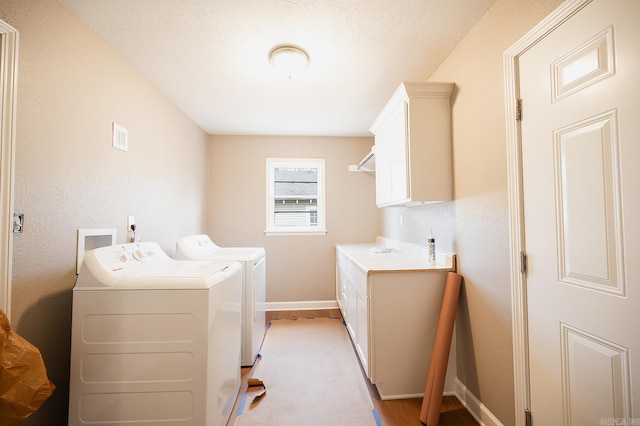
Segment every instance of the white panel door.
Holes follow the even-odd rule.
[[[637,328],[640,313],[640,0],[594,0],[522,55],[519,62],[520,90],[523,105],[522,132],[522,159],[525,242],[529,268],[526,281],[528,324],[531,411],[534,425],[563,425],[640,424],[640,333]]]

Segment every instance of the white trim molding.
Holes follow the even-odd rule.
[[[18,59],[18,31],[0,19],[0,107],[1,111],[0,116],[1,124],[0,129],[0,272],[0,307],[10,319],[11,297],[13,236],[14,188],[15,141],[16,125],[16,102]]]
[[[503,424],[490,412],[488,408],[481,403],[457,377],[454,381],[454,394],[471,415],[476,419],[481,426],[503,426]]]
[[[327,300],[323,301],[307,301],[285,302],[266,302],[266,311],[280,311],[303,310],[317,310],[334,309],[338,309],[338,305],[336,300]]]
[[[519,89],[519,58],[534,45],[593,0],[567,0],[548,16],[526,34],[503,54],[504,66],[507,154],[509,219],[512,304],[514,374],[514,387],[516,426],[525,426],[525,410],[530,409],[527,309],[526,278],[520,269],[521,255],[525,251],[523,209],[521,141],[520,123],[517,119],[517,100],[520,96]]]

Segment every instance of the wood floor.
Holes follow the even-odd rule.
[[[364,376],[373,403],[383,426],[418,426],[423,425],[419,417],[422,402],[422,398],[416,398],[397,400],[381,400],[376,388]],[[455,396],[445,396],[443,400],[441,409],[440,426],[478,426],[479,424],[475,419],[464,407]],[[342,316],[337,308],[333,310],[321,310],[287,311],[267,312],[266,319],[267,323],[274,319],[285,319],[330,317],[334,318]],[[232,414],[227,426],[234,426],[236,410],[241,397],[247,389],[247,379],[260,360],[251,368],[243,368],[241,374],[242,378],[241,389]]]

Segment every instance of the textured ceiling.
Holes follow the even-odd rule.
[[[401,81],[424,81],[496,0],[59,0],[108,43],[209,134],[227,134],[361,136],[370,135],[368,128]],[[310,54],[311,62],[305,74],[290,80],[274,72],[268,61],[268,54],[272,47],[283,42],[300,45]]]

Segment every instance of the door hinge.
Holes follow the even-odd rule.
[[[522,99],[516,99],[516,121],[522,121]]]
[[[520,251],[520,271],[521,273],[526,275],[528,271],[528,262],[527,255],[524,251]]]
[[[532,417],[531,410],[529,409],[525,409],[525,426],[532,426]]]

